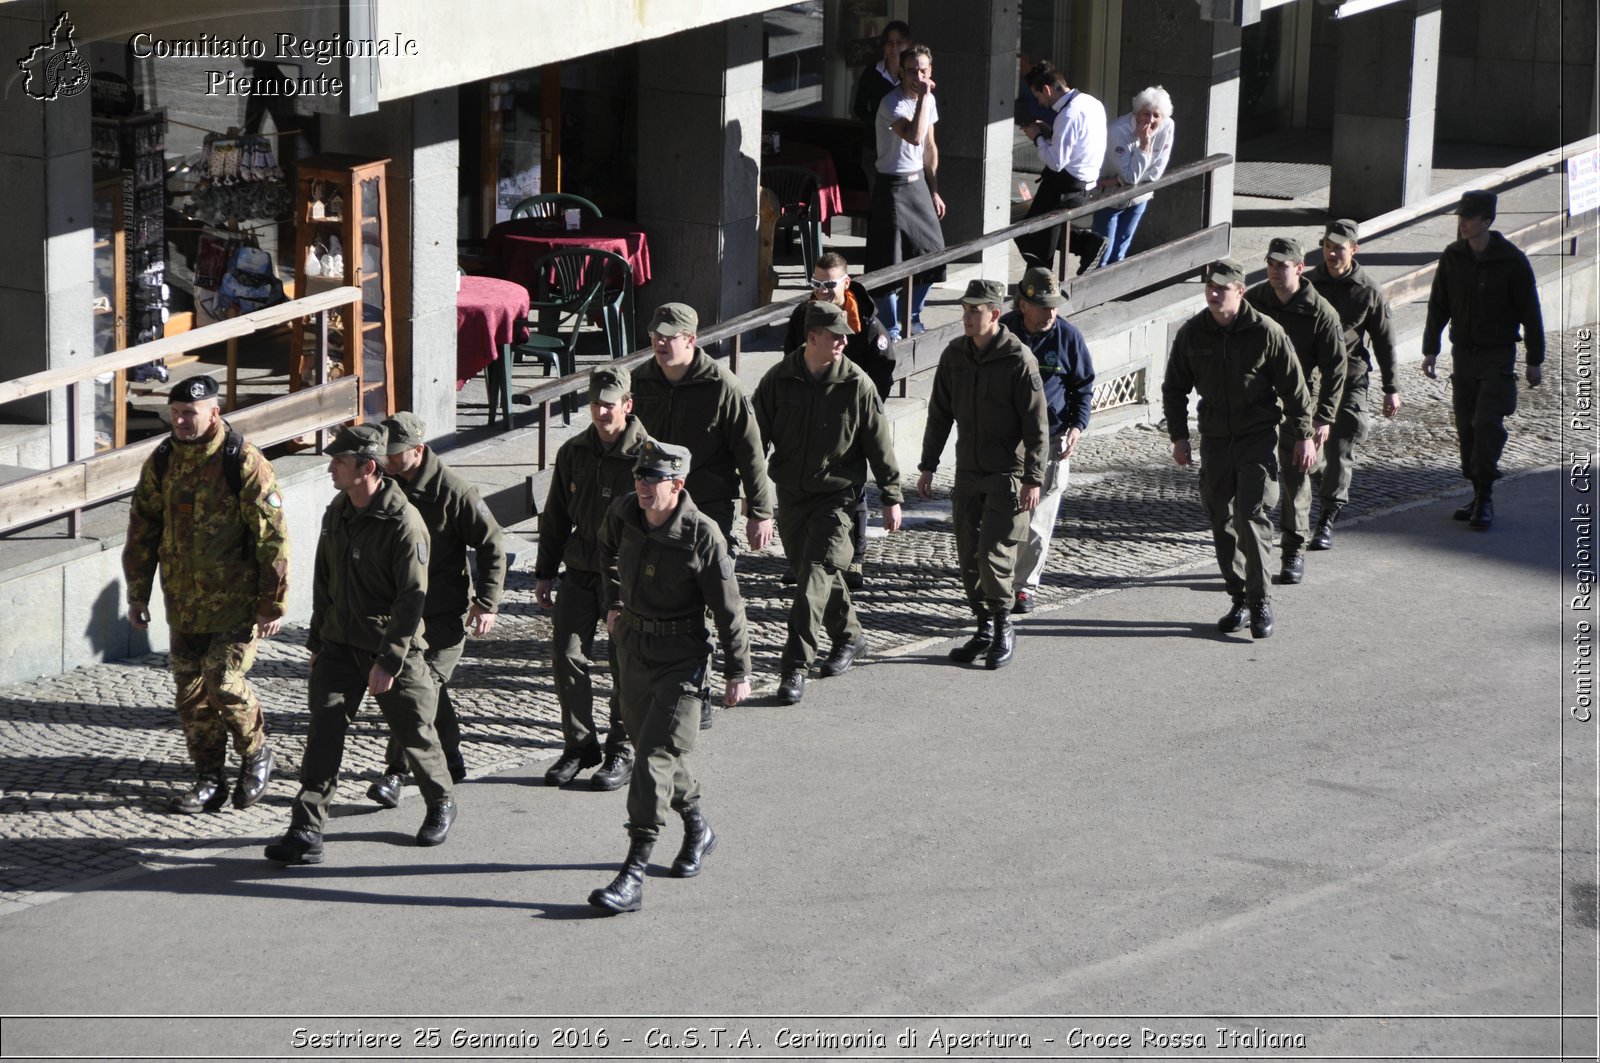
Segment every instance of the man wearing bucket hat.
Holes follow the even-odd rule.
[[[1306,275],[1310,283],[1333,307],[1340,319],[1347,358],[1346,380],[1340,406],[1329,437],[1318,458],[1323,467],[1318,520],[1308,547],[1313,550],[1332,549],[1334,523],[1349,498],[1357,445],[1367,439],[1369,377],[1374,355],[1381,375],[1384,417],[1394,417],[1402,405],[1395,368],[1394,337],[1389,307],[1378,285],[1356,260],[1359,235],[1358,223],[1350,218],[1328,221],[1322,241],[1322,262]]]
[[[976,634],[949,655],[960,663],[972,663],[982,656],[987,669],[1003,668],[1014,654],[1015,634],[1011,621],[1017,548],[1026,535],[1031,511],[1037,506],[1047,464],[1048,414],[1037,362],[1020,339],[999,324],[1005,298],[1005,285],[998,281],[972,280],[962,298],[964,336],[951,342],[941,354],[930,394],[917,489],[921,499],[932,498],[932,481],[953,425],[956,430],[956,467],[951,506],[963,588],[978,623]]]
[[[1308,390],[1314,395],[1313,440],[1319,451],[1330,435],[1342,401],[1347,363],[1338,314],[1304,277],[1304,252],[1297,240],[1280,236],[1270,240],[1266,260],[1268,279],[1245,292],[1245,300],[1262,315],[1278,324],[1288,336],[1300,363]],[[1279,463],[1282,480],[1280,583],[1293,585],[1302,582],[1304,575],[1304,554],[1310,535],[1311,488],[1309,472],[1298,468],[1290,455],[1295,441],[1283,435],[1279,440]]]
[[[608,666],[612,688],[603,749],[594,713],[590,667],[596,628],[605,618],[609,601],[604,574],[606,563],[599,541],[600,528],[612,504],[633,494],[635,462],[649,437],[638,419],[632,415],[631,373],[620,366],[604,365],[591,370],[589,384],[590,427],[558,448],[546,503],[540,515],[539,548],[535,565],[536,599],[541,608],[553,609],[552,657],[563,733],[563,753],[543,774],[546,785],[565,786],[583,769],[601,765],[589,781],[592,789],[613,790],[627,784],[632,772],[633,748],[621,713],[615,640],[608,640]],[[565,565],[559,589],[554,581]]]
[[[422,517],[409,502],[398,483],[381,475],[387,452],[386,432],[379,424],[342,428],[327,449],[330,477],[338,493],[324,514],[316,559],[308,647],[312,655],[308,684],[309,724],[301,768],[301,789],[291,805],[290,825],[282,839],[265,847],[266,859],[286,864],[313,864],[323,862],[323,831],[341,767],[347,729],[365,694],[371,694],[403,750],[428,807],[416,844],[429,847],[443,843],[456,814],[452,784],[433,724],[437,693],[433,674],[425,662],[422,622],[428,589],[429,536]]]
[[[1015,309],[1001,317],[1000,323],[1028,346],[1039,366],[1047,408],[1049,437],[1048,460],[1039,503],[1032,512],[1026,536],[1020,547],[1016,570],[1014,614],[1032,612],[1070,471],[1070,457],[1088,424],[1096,374],[1084,335],[1058,312],[1067,304],[1054,271],[1043,266],[1026,270],[1018,287]]]
[[[426,444],[426,426],[417,414],[407,410],[383,421],[387,434],[385,469],[422,517],[430,536],[428,594],[424,610],[423,633],[427,646],[423,656],[438,686],[435,727],[452,782],[461,782],[467,773],[460,749],[460,732],[448,685],[464,651],[467,633],[480,637],[492,630],[504,584],[507,558],[500,527],[479,496],[477,488],[453,471]],[[406,773],[404,750],[393,734],[387,745],[385,774],[366,791],[378,804],[392,808],[398,806]],[[476,551],[476,580],[468,575],[467,548]]]
[[[1270,638],[1275,624],[1267,573],[1272,531],[1270,512],[1278,497],[1277,460],[1279,424],[1293,442],[1289,458],[1304,473],[1314,460],[1310,397],[1298,358],[1285,332],[1244,300],[1245,268],[1233,258],[1220,259],[1205,268],[1206,308],[1185,322],[1174,336],[1162,388],[1163,408],[1176,464],[1190,466],[1195,457],[1189,431],[1189,393],[1199,391],[1200,498],[1211,527],[1219,569],[1233,606],[1218,622],[1219,631],[1234,634],[1248,625],[1254,639]]]
[[[640,909],[644,873],[669,808],[683,817],[684,839],[670,870],[677,877],[696,876],[718,840],[700,809],[700,787],[686,764],[700,728],[701,696],[708,665],[707,611],[713,618],[722,650],[725,705],[736,705],[749,695],[750,653],[744,606],[723,536],[698,509],[684,485],[691,472],[691,455],[686,447],[647,441],[634,462],[635,497],[616,500],[607,512],[600,534],[608,601],[607,627],[616,643],[622,712],[636,749],[627,800],[630,846],[622,868],[611,883],[590,893],[590,904],[614,913]]]
[[[1526,349],[1526,380],[1531,388],[1541,384],[1545,347],[1541,307],[1535,277],[1527,256],[1492,228],[1497,208],[1496,194],[1485,191],[1464,192],[1456,210],[1459,239],[1445,248],[1433,281],[1422,339],[1423,372],[1433,379],[1444,327],[1449,322],[1452,364],[1453,414],[1458,435],[1461,471],[1474,486],[1474,498],[1452,514],[1475,529],[1487,530],[1493,523],[1492,490],[1507,437],[1503,419],[1515,413],[1517,402],[1515,373],[1516,345],[1521,339]]]
[[[182,380],[171,389],[172,434],[144,464],[132,501],[122,562],[128,590],[130,624],[138,631],[149,627],[151,589],[159,567],[170,632],[169,664],[176,686],[176,707],[196,777],[192,787],[171,799],[170,810],[190,814],[219,810],[230,794],[224,768],[230,736],[242,764],[232,796],[235,807],[246,808],[260,800],[270,777],[275,758],[266,743],[262,707],[246,678],[255,656],[258,639],[278,632],[286,609],[289,553],[282,499],[271,464],[220,417],[215,379],[203,375]]]
[[[764,444],[772,448],[769,471],[777,490],[780,540],[798,581],[782,658],[778,700],[787,705],[801,701],[808,672],[817,655],[819,627],[826,629],[833,643],[821,669],[823,677],[842,675],[865,650],[867,642],[853,606],[845,574],[852,560],[852,513],[866,481],[869,464],[884,502],[884,527],[891,532],[899,529],[901,490],[888,422],[874,384],[858,365],[844,357],[848,339],[854,332],[843,309],[832,302],[814,301],[806,304],[804,345],[792,351],[767,372],[756,389],[753,404]]]

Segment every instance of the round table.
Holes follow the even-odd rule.
[[[511,281],[479,276],[462,276],[457,301],[457,389],[498,359],[502,346],[514,341],[530,310],[530,299],[527,288]]]

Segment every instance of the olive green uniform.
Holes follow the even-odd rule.
[[[1281,302],[1267,281],[1246,291],[1245,300],[1262,315],[1280,326],[1288,337],[1297,356],[1309,393],[1315,397],[1314,425],[1335,425],[1348,369],[1339,315],[1302,275],[1300,286],[1287,303]],[[1309,472],[1299,470],[1292,461],[1291,451],[1295,441],[1285,434],[1278,442],[1283,489],[1280,554],[1286,559],[1302,554],[1310,534],[1311,489]]]
[[[539,523],[539,547],[534,572],[536,579],[552,580],[566,567],[553,612],[552,656],[566,750],[575,750],[597,743],[598,728],[594,718],[590,665],[596,628],[605,618],[610,599],[604,580],[605,561],[599,541],[600,529],[613,502],[633,497],[633,469],[640,450],[649,437],[636,417],[628,416],[623,432],[613,444],[604,443],[593,425],[558,448],[548,496]],[[608,664],[613,684],[605,748],[610,753],[631,747],[620,709],[615,639],[608,641]]]
[[[932,386],[919,470],[935,472],[952,426],[957,429],[955,483],[952,495],[952,510],[962,581],[969,603],[978,617],[1008,612],[1013,602],[1013,576],[1018,546],[1027,532],[1030,514],[1018,504],[1022,486],[1042,486],[1047,458],[1048,429],[1047,408],[1037,361],[1021,340],[1004,328],[981,350],[965,335],[951,342],[942,353]]]
[[[777,523],[782,546],[798,581],[782,663],[783,671],[806,671],[817,656],[819,628],[825,628],[835,645],[846,645],[863,633],[843,575],[852,560],[854,511],[870,466],[884,505],[898,505],[903,499],[889,426],[876,386],[859,365],[841,356],[817,378],[809,372],[801,346],[769,370],[756,388],[753,404],[763,443],[772,448],[768,471],[778,495]]]
[[[1285,332],[1244,301],[1235,319],[1226,327],[1217,324],[1209,310],[1202,310],[1179,328],[1170,353],[1162,388],[1164,412],[1172,442],[1189,440],[1188,395],[1199,391],[1200,485],[1203,506],[1212,530],[1216,556],[1227,590],[1236,599],[1256,603],[1270,600],[1267,572],[1272,530],[1269,514],[1278,497],[1278,424],[1287,417],[1283,435],[1294,442],[1311,439],[1311,402],[1299,361]]]
[[[1303,275],[1335,311],[1340,320],[1347,361],[1346,378],[1337,416],[1318,462],[1322,470],[1321,495],[1324,513],[1347,502],[1355,463],[1355,447],[1366,440],[1369,430],[1368,400],[1370,371],[1375,354],[1380,373],[1383,394],[1398,394],[1393,328],[1388,305],[1378,285],[1357,261],[1344,276],[1333,277],[1322,263]]]
[[[429,534],[428,590],[424,607],[423,632],[427,647],[423,656],[438,686],[435,728],[446,763],[461,768],[460,729],[447,687],[463,654],[466,640],[465,613],[471,603],[490,613],[497,612],[505,580],[507,556],[500,527],[480,497],[477,488],[443,463],[431,449],[425,447],[415,478],[396,477],[396,482],[423,520]],[[397,774],[404,766],[403,746],[391,733],[385,763]],[[468,574],[467,547],[476,550],[476,581]]]
[[[394,479],[383,478],[375,496],[365,508],[357,508],[344,492],[335,497],[324,514],[315,566],[312,615],[307,646],[315,656],[308,684],[310,719],[301,774],[301,789],[292,807],[291,827],[321,832],[337,782],[348,726],[358,710],[374,663],[394,677],[393,687],[375,698],[430,807],[451,795],[450,777],[434,728],[437,685],[423,655],[426,645],[421,629],[428,588],[429,537],[423,520]]]
[[[710,645],[705,618],[709,608],[719,636],[726,679],[745,680],[752,669],[745,611],[726,544],[718,527],[700,512],[685,489],[670,520],[653,529],[635,497],[617,499],[610,508],[601,529],[600,544],[605,557],[608,608],[622,610],[615,629],[622,713],[636,752],[627,801],[630,834],[637,840],[654,842],[665,822],[668,807],[681,814],[698,808],[701,790],[685,761],[698,735]]]
[[[634,412],[652,439],[686,447],[693,457],[686,485],[701,512],[714,520],[732,550],[734,517],[742,483],[751,519],[770,519],[774,512],[757,425],[736,376],[698,347],[683,379],[672,383],[656,361],[645,363],[632,372]]]
[[[133,497],[123,563],[130,603],[148,604],[158,566],[171,634],[169,664],[175,678],[177,710],[190,757],[201,775],[220,771],[224,766],[229,734],[241,759],[255,754],[264,745],[264,721],[260,703],[246,679],[256,653],[256,617],[278,618],[285,615],[289,550],[281,497],[272,466],[251,443],[243,443],[238,494],[229,483],[224,466],[225,425],[219,421],[210,434],[193,442],[173,441],[164,477],[157,475],[154,459],[146,461]]]

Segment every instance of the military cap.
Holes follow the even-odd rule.
[[[341,428],[333,441],[326,449],[325,453],[330,456],[343,456],[347,455],[378,460],[386,456],[386,432],[382,425],[363,424]]]
[[[1495,193],[1480,190],[1464,192],[1454,213],[1458,215],[1493,217],[1497,214],[1497,197]]]
[[[684,479],[688,474],[691,462],[690,451],[684,447],[648,439],[642,446],[634,466],[634,474],[668,477],[675,479]]]
[[[180,381],[173,386],[169,394],[169,404],[182,403],[191,403],[216,398],[219,391],[218,386],[214,378],[206,374],[199,374]]]
[[[1341,245],[1347,245],[1358,242],[1359,236],[1359,230],[1358,223],[1351,219],[1336,219],[1328,222],[1324,234],[1324,240],[1330,240]]]
[[[696,333],[698,329],[698,316],[693,308],[683,303],[666,303],[657,308],[651,320],[648,332],[669,337],[684,333]]]
[[[589,378],[589,403],[618,404],[631,390],[631,374],[624,366],[602,365],[592,369]]]
[[[851,327],[846,314],[843,308],[831,302],[813,300],[807,304],[804,319],[804,329],[809,330],[815,328],[822,328],[836,335],[844,336],[854,334],[856,330]]]
[[[1066,305],[1068,301],[1061,291],[1058,279],[1053,271],[1045,267],[1032,267],[1024,273],[1018,287],[1018,297],[1041,307],[1054,308]]]
[[[1293,238],[1285,237],[1275,237],[1270,241],[1266,257],[1270,261],[1300,263],[1304,261],[1304,252],[1299,242]]]
[[[399,453],[426,442],[426,434],[425,425],[421,418],[413,412],[405,411],[383,421],[383,427],[387,433],[387,453],[392,455]]]
[[[1004,304],[1006,292],[1004,283],[998,281],[979,279],[970,281],[965,292],[960,301],[965,306],[992,305],[998,307]]]
[[[1216,285],[1244,284],[1246,276],[1245,269],[1236,259],[1226,257],[1215,261],[1206,266],[1203,272],[1205,283]]]

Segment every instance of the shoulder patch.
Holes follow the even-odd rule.
[[[427,541],[418,541],[416,547],[418,558],[423,565],[427,565],[429,558],[429,545]]]
[[[1042,390],[1042,380],[1040,375],[1036,372],[1028,372],[1029,389],[1036,392]]]
[[[876,343],[877,349],[881,351],[889,349],[889,341],[886,334],[880,333],[877,338]]]
[[[264,503],[274,509],[282,509],[282,498],[281,494],[277,489],[273,489],[263,499]]]
[[[719,562],[719,574],[721,579],[725,580],[729,580],[734,577],[735,563],[733,559],[725,556]]]

